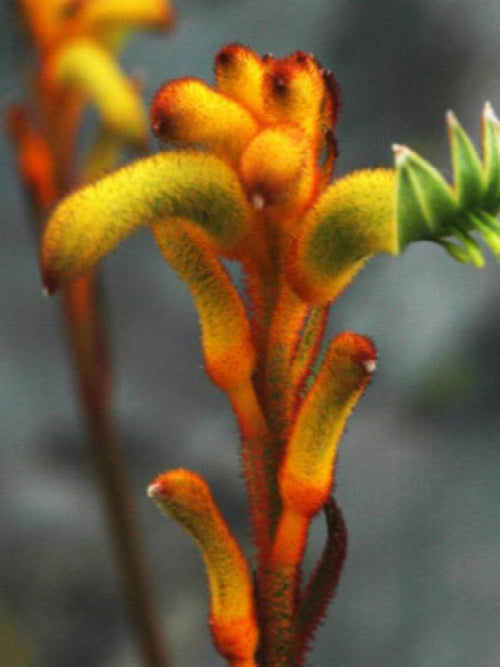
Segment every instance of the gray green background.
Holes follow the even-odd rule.
[[[401,258],[377,257],[332,309],[331,333],[349,328],[374,337],[381,361],[373,382],[349,424],[340,453],[336,492],[350,531],[349,554],[341,584],[309,661],[315,667],[498,667],[500,663],[500,272],[491,256],[482,272],[456,264],[434,245],[413,245]],[[130,667],[137,665],[124,619],[58,320],[58,301],[43,299],[28,214],[5,135],[0,136],[0,599],[31,639],[41,667]],[[494,0],[177,0],[178,27],[171,36],[135,36],[123,56],[124,67],[142,78],[147,100],[164,80],[189,74],[210,79],[213,55],[222,44],[238,40],[260,51],[283,55],[297,49],[314,52],[336,75],[342,87],[343,107],[338,128],[340,155],[336,175],[363,166],[391,165],[391,143],[408,143],[450,175],[444,112],[451,107],[477,142],[482,103],[488,99],[500,110],[500,1]],[[144,490],[156,472],[183,465],[204,474],[237,534],[251,553],[242,482],[238,473],[237,428],[224,396],[210,385],[203,372],[196,318],[187,292],[161,258],[146,230],[124,244],[103,265],[114,360],[115,411],[132,477],[165,624],[178,667],[216,667],[224,663],[212,650],[206,623],[207,603],[202,560],[186,537],[147,501]],[[1,0],[0,79],[2,110],[24,95],[29,58],[12,2]],[[311,539],[311,563],[322,546],[322,524],[318,522]]]

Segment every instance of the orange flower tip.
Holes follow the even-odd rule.
[[[258,62],[259,59],[256,53],[248,47],[240,43],[236,42],[224,46],[220,48],[215,57],[214,64],[214,71],[216,75],[218,74],[231,73],[232,70],[237,71],[241,65],[250,61]]]
[[[234,160],[238,158],[245,145],[257,130],[257,124],[252,114],[230,96],[209,86],[201,80],[193,77],[183,77],[169,82],[160,88],[154,97],[151,107],[150,121],[156,136],[161,140],[193,146],[201,144]]]
[[[220,67],[224,68],[228,67],[232,64],[234,59],[233,54],[229,47],[225,47],[219,51],[216,55],[215,62],[215,67],[219,66]]]
[[[335,126],[338,119],[338,115],[341,105],[341,98],[340,87],[332,71],[327,69],[320,69],[324,81],[325,87],[329,94],[332,108],[331,109],[331,121],[333,126]]]
[[[152,481],[147,490],[148,497],[157,501],[168,501],[171,497],[182,489],[188,489],[195,486],[198,490],[202,486],[206,487],[206,483],[202,480],[198,474],[183,468],[177,468],[160,474]]]
[[[409,148],[403,145],[397,144],[392,144],[392,148],[395,158],[396,166],[402,166],[406,161],[409,157],[411,152]]]
[[[220,68],[224,69],[228,69],[232,67],[237,59],[238,55],[243,51],[248,52],[248,48],[238,43],[232,43],[220,48],[216,55],[214,64],[215,70]]]
[[[256,211],[260,211],[264,208],[266,203],[265,199],[262,194],[258,193],[256,193],[252,195],[251,199],[251,203],[253,207]]]
[[[166,140],[172,138],[176,132],[176,127],[178,124],[175,120],[175,112],[172,107],[175,102],[175,94],[184,83],[188,81],[195,81],[195,79],[176,79],[162,85],[154,96],[151,105],[150,120],[153,131],[157,138]],[[204,84],[200,81],[199,83]]]
[[[374,344],[368,337],[350,332],[345,332],[338,335],[336,339],[338,348],[340,350],[344,349],[354,362],[358,364],[367,374],[373,374],[376,369],[377,359],[377,353]]]

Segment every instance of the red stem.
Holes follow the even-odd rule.
[[[133,494],[124,463],[120,442],[113,425],[109,405],[108,365],[100,318],[97,312],[97,287],[94,275],[89,274],[64,290],[63,303],[67,338],[70,346],[79,387],[85,420],[89,433],[89,443],[115,554],[119,574],[131,621],[143,663],[147,667],[168,667],[171,663],[166,650],[158,617],[156,602],[150,575],[143,552]]]

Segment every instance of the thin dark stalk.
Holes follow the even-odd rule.
[[[138,649],[145,667],[169,667],[171,664],[162,634],[150,572],[146,564],[131,485],[127,473],[120,441],[114,427],[109,404],[108,359],[105,348],[101,320],[97,313],[96,284],[94,275],[87,275],[65,290],[63,295],[66,332],[70,346],[81,397],[81,403],[88,432],[90,449],[114,550],[119,575]]]
[[[138,650],[146,667],[168,667],[171,663],[164,644],[150,572],[144,557],[139,528],[131,487],[123,462],[121,447],[108,412],[89,411],[86,405],[86,419],[89,429],[89,442],[107,520],[110,535],[114,548],[117,567],[133,630],[135,634]]]

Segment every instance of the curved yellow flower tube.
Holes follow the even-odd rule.
[[[162,511],[174,519],[193,539],[201,551],[206,567],[210,593],[210,627],[214,641],[220,653],[228,659],[231,667],[256,667],[254,656],[257,647],[258,631],[254,606],[253,588],[248,565],[236,541],[212,498],[209,487],[199,475],[188,470],[180,469],[167,472],[157,477],[149,487],[148,494]]]

